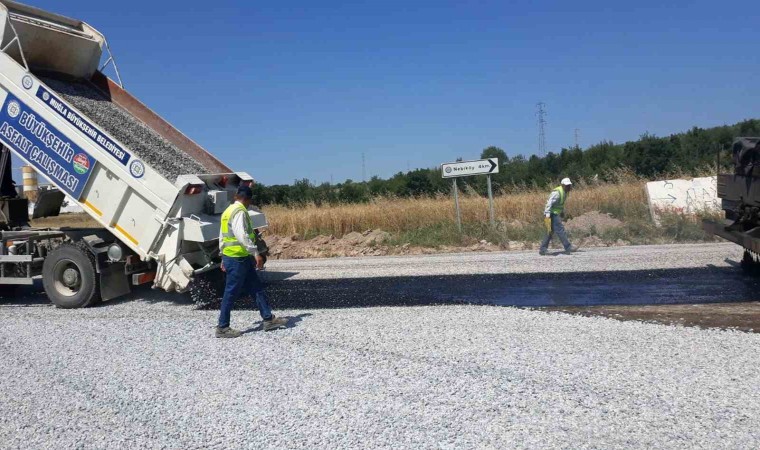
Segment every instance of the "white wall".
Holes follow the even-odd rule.
[[[656,181],[647,183],[646,188],[651,213],[654,221],[659,224],[660,213],[664,211],[671,211],[686,214],[695,214],[705,212],[713,212],[721,210],[721,202],[717,195],[717,177],[703,177],[689,180],[681,179]]]

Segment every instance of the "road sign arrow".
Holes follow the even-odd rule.
[[[488,175],[496,173],[499,173],[499,163],[498,158],[487,158],[487,159],[467,161],[460,161],[449,163],[445,163],[441,165],[442,175],[443,178],[448,178],[479,175]]]

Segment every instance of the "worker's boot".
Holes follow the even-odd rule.
[[[271,319],[263,322],[263,331],[270,331],[282,327],[286,326],[288,322],[288,318],[279,318],[273,315]]]
[[[545,256],[547,254],[547,250],[543,249],[540,249],[539,251],[539,255],[541,256]]]
[[[566,249],[565,252],[566,253],[568,254],[578,252],[579,250],[579,248],[573,245],[572,245]]]
[[[229,327],[222,328],[216,327],[215,336],[218,338],[235,338],[239,337],[243,334],[239,331]]]

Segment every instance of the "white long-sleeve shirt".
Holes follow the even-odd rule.
[[[254,256],[258,255],[258,250],[256,245],[250,238],[248,234],[247,219],[244,214],[248,214],[247,211],[245,213],[239,212],[232,215],[229,226],[237,241],[246,248],[249,254]],[[220,230],[220,237],[219,242],[221,251],[223,241],[223,237]],[[235,204],[241,204],[240,202],[236,201]]]
[[[552,191],[546,204],[544,212],[545,216],[549,217],[551,213],[551,209],[560,201],[560,196],[559,192],[555,191]]]

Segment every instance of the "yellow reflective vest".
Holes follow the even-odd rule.
[[[245,214],[246,232],[255,244],[256,238],[252,222],[246,208],[242,204],[235,202],[224,211],[221,218],[222,254],[229,257],[245,257],[250,255],[246,247],[239,242],[232,231],[230,224],[231,219],[237,214]]]
[[[552,206],[550,210],[552,214],[558,215],[562,214],[564,210],[566,197],[566,193],[563,186],[559,186],[552,191],[558,192],[559,196],[559,200],[556,204]]]

